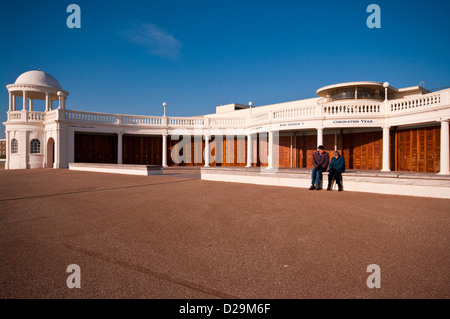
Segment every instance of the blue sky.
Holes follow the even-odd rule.
[[[1,64],[0,121],[5,122],[8,105],[8,94],[5,86],[13,82],[21,73],[38,68],[53,75],[68,93],[67,109],[128,114],[163,115],[162,102],[167,101],[167,116],[186,116],[213,113],[219,104],[254,102],[255,106],[315,97],[317,88],[330,84],[349,81],[388,81],[395,87],[414,86],[424,81],[427,88],[450,86],[450,18],[450,1],[416,1],[342,0],[338,1],[262,0],[219,1],[213,0],[166,1],[40,0],[0,2],[0,58]],[[381,29],[371,29],[366,26],[367,6],[373,2],[381,7]],[[66,11],[68,4],[77,3],[81,9],[81,29],[69,29],[65,23],[69,15]],[[4,126],[0,135],[4,139]]]

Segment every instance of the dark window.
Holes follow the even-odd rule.
[[[18,141],[16,139],[12,139],[11,144],[11,153],[13,154],[18,153]]]
[[[36,154],[40,153],[40,141],[37,139],[32,139],[30,143],[30,153],[32,154]]]

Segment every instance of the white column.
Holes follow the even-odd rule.
[[[317,146],[322,145],[323,145],[323,128],[317,128]]]
[[[10,146],[11,148],[10,133],[9,131],[6,131],[6,156],[5,169],[9,169],[10,155],[11,151]]]
[[[273,167],[273,131],[269,131],[268,143],[268,149],[269,147],[268,154],[268,164],[267,169],[272,169]]]
[[[163,167],[167,167],[167,135],[165,132],[162,136],[162,165]]]
[[[383,140],[382,169],[381,171],[385,172],[389,172],[390,170],[390,128],[389,126],[385,126],[384,128],[383,126]]]
[[[16,96],[14,95],[12,95],[12,110],[15,111],[16,111]]]
[[[293,165],[293,142],[294,134],[296,133],[292,132],[291,131],[290,138],[290,166],[292,169]]]
[[[74,146],[74,140],[75,135],[74,131],[66,126],[65,129],[67,133],[66,140],[67,145],[66,149],[67,153],[67,166],[69,163],[73,163],[75,161]]]
[[[44,131],[44,136],[42,141],[41,139],[41,152],[43,155],[43,168],[48,168],[47,163],[48,165],[48,138],[47,134],[48,135],[47,131]]]
[[[65,106],[66,96],[63,95],[63,96],[61,97],[62,101],[61,105],[62,103],[62,109],[65,110]]]
[[[45,110],[46,112],[51,110],[50,104],[49,93],[47,92],[48,93],[44,93],[46,94],[45,105]]]
[[[33,111],[33,100],[32,99],[28,99],[29,107],[29,111]]]
[[[68,168],[68,153],[67,132],[67,126],[58,125],[58,128],[59,127],[57,132],[59,136],[59,164],[58,168]]]
[[[23,169],[27,169],[28,167],[28,163],[29,149],[30,151],[28,136],[28,131],[24,131],[19,133],[17,139],[18,139],[19,147],[19,158],[18,167],[16,168]]]
[[[12,100],[12,95],[10,91],[9,94],[9,111],[10,111],[14,110],[12,108],[13,105]]]
[[[334,151],[337,151],[338,140],[338,136],[337,129],[335,131],[335,137],[334,141],[335,139],[334,144],[335,144],[334,147]]]
[[[118,136],[117,154],[117,164],[122,164],[123,160],[122,155],[122,141],[123,133],[119,131]]]
[[[55,142],[55,153],[54,164],[54,168],[60,168],[61,154],[61,130],[57,128],[55,138],[54,144]]]
[[[210,146],[209,139],[210,141],[210,136],[209,134],[205,134],[204,136],[205,142],[204,157],[205,163],[204,167],[210,167]]]
[[[253,135],[249,134],[247,136],[247,163],[246,167],[251,167],[252,165],[252,136]]]
[[[449,138],[449,121],[448,119],[446,120],[442,120],[441,123],[441,136],[440,141],[441,139],[440,152],[440,170],[439,174],[446,175],[450,174],[449,161],[449,146],[450,148],[449,143],[450,143]]]
[[[23,111],[26,111],[27,107],[27,92],[25,91],[23,91]]]

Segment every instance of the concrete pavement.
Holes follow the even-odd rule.
[[[46,169],[8,171],[0,170],[0,298],[288,298],[450,298],[450,200],[348,192],[309,191],[304,189],[202,181],[198,169],[182,169],[170,168],[159,176],[134,176]],[[75,263],[81,268],[81,288],[68,289],[66,267]],[[366,270],[369,264],[378,264],[381,270],[381,288],[367,288],[366,281],[369,274]]]

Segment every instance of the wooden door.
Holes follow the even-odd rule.
[[[117,163],[117,142],[118,140],[117,135],[97,134],[75,133],[74,154],[75,162],[80,163],[80,162],[91,163]]]
[[[435,173],[440,171],[440,126],[432,126],[430,127],[426,127],[397,130],[395,138],[396,147],[394,156],[395,160],[395,169],[399,171],[424,172],[428,172]]]

